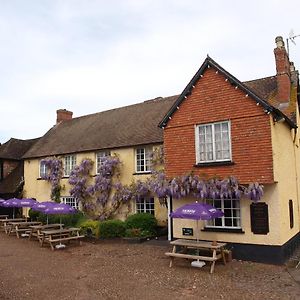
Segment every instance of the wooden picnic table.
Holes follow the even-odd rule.
[[[9,222],[10,227],[8,232],[8,236],[9,235],[14,232],[16,233],[18,239],[19,237],[20,239],[20,233],[23,232],[26,234],[26,233],[29,229],[29,226],[33,225],[37,225],[41,224],[41,222],[35,221],[28,221],[24,222],[24,221],[19,222],[13,221],[15,222]]]
[[[9,230],[11,226],[10,222],[25,222],[28,220],[25,218],[13,218],[9,219],[8,218],[4,219],[0,219],[1,228],[2,227],[3,227],[6,234],[10,233],[9,232]]]
[[[56,245],[59,244],[61,245],[61,242],[67,241],[68,242],[72,240],[78,240],[81,245],[81,243],[80,238],[81,240],[84,236],[85,235],[80,235],[80,228],[76,228],[72,227],[72,228],[59,229],[43,230],[41,232],[42,236],[41,247],[43,246],[44,242],[48,242],[50,245],[52,250],[54,250]]]
[[[172,267],[173,262],[174,258],[180,258],[196,260],[207,261],[211,262],[210,274],[214,272],[215,264],[217,260],[222,259],[225,266],[226,261],[223,249],[226,245],[226,243],[219,243],[214,244],[213,242],[209,241],[199,241],[183,239],[178,239],[170,242],[170,244],[174,246],[172,252],[166,252],[165,255],[169,256],[171,260],[169,266]],[[189,249],[198,250],[206,250],[210,255],[189,254],[187,253]]]
[[[0,219],[7,219],[9,216],[10,215],[0,215]]]
[[[29,226],[29,241],[32,237],[36,237],[39,241],[41,243],[42,243],[42,239],[43,235],[41,232],[43,230],[60,229],[62,229],[64,225],[65,224],[56,223],[54,224],[37,225],[33,225]]]

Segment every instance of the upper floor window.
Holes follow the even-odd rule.
[[[142,198],[138,201],[136,201],[136,213],[149,213],[154,215],[155,211],[154,206],[154,198],[152,197],[148,198]]]
[[[136,172],[140,173],[145,172],[147,172],[151,170],[151,159],[152,149],[150,148],[137,148],[136,151]]]
[[[231,161],[231,147],[230,124],[229,120],[224,122],[221,122],[201,125],[197,125],[195,129],[196,145],[196,162],[200,163],[226,161]]]
[[[111,155],[110,151],[103,151],[96,153],[96,174],[99,174],[101,165],[103,164],[105,158],[109,157]]]
[[[207,202],[215,207],[220,210],[223,211],[224,215],[223,217],[210,220],[206,222],[206,227],[228,228],[236,228],[240,229],[241,227],[240,201],[239,199],[215,199],[213,200],[207,200]]]
[[[39,173],[39,177],[41,178],[45,178],[48,174],[48,168],[45,161],[41,160],[40,162]]]
[[[76,209],[80,208],[79,207],[77,198],[76,198],[69,196],[63,196],[60,198],[61,202],[62,203],[67,204],[71,206]]]
[[[74,155],[69,155],[64,157],[64,176],[69,176],[74,167],[75,167],[76,163],[76,156]]]

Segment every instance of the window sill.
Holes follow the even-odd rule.
[[[193,166],[195,167],[199,167],[197,168],[206,167],[211,167],[224,166],[228,166],[236,164],[232,161],[221,161],[219,162],[214,162],[198,163]]]
[[[37,180],[47,180],[47,179],[40,177],[38,177]]]
[[[235,233],[244,234],[245,232],[240,228],[219,228],[206,227],[200,231],[212,232],[216,232],[231,233]]]
[[[152,171],[146,171],[144,172],[136,172],[132,174],[134,175],[145,175],[152,174]]]

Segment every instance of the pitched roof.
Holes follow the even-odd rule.
[[[163,142],[163,131],[157,125],[163,117],[166,111],[168,111],[178,96],[173,96],[164,98],[160,97],[137,104],[88,115],[59,123],[51,129],[23,156],[24,158],[41,157],[64,154],[115,148]]]
[[[32,139],[24,140],[12,138],[5,143],[1,145],[0,146],[0,158],[5,159],[17,160],[21,160],[22,157],[29,149],[38,139]]]
[[[0,194],[13,194],[17,192],[21,187],[24,182],[23,175],[23,162],[21,162],[11,173],[0,182]]]
[[[274,105],[273,98],[274,100],[277,89],[276,77],[274,76],[250,81],[244,83],[240,81],[224,69],[211,58],[208,56],[205,60],[200,68],[188,84],[171,108],[165,115],[159,124],[162,129],[167,124],[169,119],[172,115],[177,109],[177,108],[187,97],[190,94],[196,83],[203,75],[203,74],[207,68],[212,67],[225,76],[230,83],[236,86],[247,94],[259,104],[262,106],[265,111],[273,114],[275,120],[283,119],[293,128],[297,128],[296,124],[292,118],[291,119],[291,114],[285,114],[285,111],[278,105]]]

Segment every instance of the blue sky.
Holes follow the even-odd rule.
[[[1,118],[0,135],[0,143],[6,142],[10,137],[25,139],[41,136],[55,124],[56,110],[62,108],[73,111],[75,117],[135,103],[160,96],[168,96],[180,93],[198,69],[208,54],[230,73],[243,81],[268,76],[275,74],[274,56],[275,36],[280,35],[287,39],[292,28],[295,34],[300,34],[299,5],[297,0],[241,1],[152,0],[113,0],[109,1],[93,0],[0,0],[0,114]],[[290,43],[290,59],[295,62],[296,68],[300,70],[300,37],[295,39],[296,45]]]

